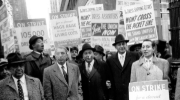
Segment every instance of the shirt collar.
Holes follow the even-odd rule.
[[[144,57],[145,61],[147,61],[147,60],[151,62],[153,62],[153,55],[152,57],[148,59],[149,58]]]
[[[122,54],[118,53],[119,58],[121,56],[125,57],[126,56],[126,52],[125,52]]]
[[[63,65],[66,69],[66,61]],[[63,68],[61,67],[63,66],[59,64],[59,63],[57,63],[59,67]]]
[[[19,79],[21,83],[22,82],[24,85],[26,80],[25,79],[25,75],[24,75]],[[13,76],[12,76],[15,82],[16,81],[17,83],[18,79]]]
[[[94,64],[94,59],[90,62],[90,66]],[[88,64],[89,63],[85,61],[87,67]]]

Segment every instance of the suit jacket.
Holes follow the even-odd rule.
[[[145,66],[145,62],[144,57],[141,57],[138,61],[134,62],[132,66],[131,77],[131,82],[145,81],[156,80],[160,80],[165,79],[169,80],[168,73],[169,75],[169,64],[167,60],[160,58],[158,58],[154,56],[153,59],[153,64],[151,66],[150,73],[152,74],[147,75],[147,72],[144,67]]]
[[[126,55],[123,67],[122,66],[120,63],[119,59],[118,58],[118,53],[117,53],[109,58],[107,59],[107,63],[109,66],[110,72],[112,76],[112,86],[114,93],[114,99],[117,100],[129,100],[129,93],[128,88],[130,80],[131,70],[132,63],[139,59],[139,55],[136,53],[131,52],[127,51],[126,50]]]
[[[43,59],[41,61],[40,59],[40,55],[34,52],[32,52],[25,57],[27,61],[25,68],[25,73],[30,76],[35,77],[39,79],[40,79],[41,83],[43,80],[43,73],[45,68],[51,65],[52,65],[52,63],[51,59],[49,55],[44,53],[43,55],[44,55]]]
[[[17,90],[18,92],[18,90],[15,85],[15,83],[12,77],[13,76],[10,76],[5,79],[1,81],[0,82],[0,100],[20,100],[19,96]],[[44,98],[44,94],[42,86],[40,81],[38,80],[40,79],[33,78],[29,76],[25,75],[25,76],[27,87],[29,100],[45,100]]]
[[[45,69],[44,73],[43,82],[44,92],[46,100],[78,100],[78,90],[79,74],[79,69],[77,65],[67,62],[68,76],[68,84],[66,81],[64,77],[62,72],[61,72],[59,67],[56,62],[54,65],[53,65]]]
[[[85,61],[84,61],[81,66],[80,64],[80,69],[82,81],[82,85],[83,95],[84,100],[103,100],[107,99],[105,97],[106,79],[107,80],[106,74],[107,76],[105,69],[107,66],[107,64],[96,60],[94,59],[95,61],[91,72],[90,75],[88,75],[86,70]]]

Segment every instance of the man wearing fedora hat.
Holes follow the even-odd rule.
[[[82,47],[81,53],[84,60],[82,64],[81,64],[79,68],[80,68],[82,83],[83,96],[84,100],[105,100],[106,98],[105,92],[106,86],[106,80],[108,80],[107,75],[105,68],[107,67],[107,65],[106,63],[102,63],[101,61],[94,59],[94,53],[95,49],[91,47],[88,43],[85,43]]]
[[[139,57],[137,53],[135,53],[127,51],[127,42],[130,40],[124,40],[126,39],[122,36],[124,35],[118,34],[115,39],[115,43],[112,45],[117,49],[117,53],[116,54],[112,56],[107,59],[107,63],[109,66],[110,71],[112,78],[112,87],[114,92],[115,100],[129,100],[128,86],[130,81],[131,69],[132,63],[139,59]]]
[[[8,63],[6,59],[0,59],[0,80],[4,79],[5,78],[10,75],[10,73],[8,69],[7,68]]]
[[[26,61],[23,59],[19,53],[11,53],[7,56],[8,62],[8,68],[10,71],[11,72],[11,76],[8,77],[1,81],[0,82],[0,100],[44,100],[43,89],[41,83],[39,79],[33,78],[29,76],[24,74],[24,66]]]
[[[103,58],[105,56],[103,47],[99,45],[95,45],[94,50],[95,48],[94,55],[97,60],[104,61]]]
[[[43,77],[43,72],[45,68],[51,65],[52,65],[52,61],[49,55],[45,53],[43,53],[44,49],[43,37],[39,37],[35,35],[31,37],[29,41],[29,48],[34,51],[31,52],[31,53],[26,56],[27,64],[26,62],[25,72],[26,74],[31,76],[34,77],[38,78],[42,83]]]

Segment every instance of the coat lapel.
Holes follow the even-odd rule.
[[[89,77],[86,70],[85,61],[82,63],[82,70],[83,74],[87,77],[85,78],[89,78]]]
[[[74,74],[73,73],[74,69],[73,68],[70,64],[70,63],[67,62],[68,74],[68,83],[69,81],[68,85],[69,83],[69,87],[71,87],[73,79]]]
[[[17,94],[18,92],[18,91],[15,85],[15,83],[11,75],[7,80],[8,80],[8,84],[7,85],[16,91]]]
[[[126,55],[123,67],[122,72],[127,66],[127,65],[129,62],[131,58],[130,56],[131,56],[129,52],[127,51],[126,50]]]
[[[58,64],[57,63],[52,67],[56,67],[54,69],[55,75],[56,75],[59,80],[60,78],[60,82],[61,81],[68,86],[68,85],[60,69],[59,68]]]
[[[118,57],[118,53],[116,53],[115,57],[114,55],[114,60],[113,60],[117,67],[121,70],[122,70],[122,65],[121,65]]]
[[[91,72],[90,73],[89,78],[90,80],[97,71],[97,69],[98,65],[96,60],[94,60],[94,64]]]
[[[39,68],[40,64],[38,60],[38,59],[40,55],[36,53],[33,51],[32,53],[31,51],[31,55],[34,57],[34,61],[40,71],[40,66]]]
[[[27,76],[25,76],[27,88],[28,92],[29,100],[32,100],[33,94],[33,90],[35,89],[34,86],[34,81],[32,80]]]

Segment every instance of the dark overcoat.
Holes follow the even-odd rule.
[[[81,78],[82,84],[83,96],[84,100],[104,100],[106,99],[105,96],[106,81],[107,79],[105,68],[107,67],[107,64],[100,61],[98,61],[94,59],[95,60],[94,63],[91,73],[88,75],[86,70],[85,61],[80,65]]]
[[[107,63],[109,67],[110,71],[112,75],[112,86],[114,93],[114,100],[129,100],[129,96],[128,87],[130,82],[131,72],[132,63],[139,59],[139,55],[136,53],[127,51],[126,54],[124,63],[123,68],[118,58],[118,53],[117,53],[109,58],[108,60],[107,58]]]
[[[34,53],[36,52],[32,52],[25,57],[27,61],[26,64],[25,69],[25,73],[30,76],[40,79],[41,82],[43,82],[43,75],[44,69],[50,66],[51,64],[52,66],[52,61],[49,55],[50,54],[47,54],[43,53],[43,57],[44,58],[40,59],[40,54]]]

